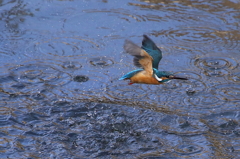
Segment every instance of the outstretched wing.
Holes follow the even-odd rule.
[[[131,55],[134,56],[134,65],[138,67],[142,67],[146,72],[152,75],[153,72],[152,65],[153,58],[144,50],[140,47],[135,44],[131,41],[129,40],[125,40],[124,47],[125,51]]]
[[[143,35],[142,47],[141,48],[145,50],[148,54],[152,56],[153,60],[152,65],[152,67],[158,69],[158,67],[159,63],[162,58],[162,53],[161,51],[156,45],[147,35]]]

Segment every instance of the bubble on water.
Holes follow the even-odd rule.
[[[186,94],[190,96],[195,94],[196,92],[196,90],[191,86],[193,85],[189,85],[189,86],[186,90]]]
[[[78,62],[73,61],[70,61],[63,63],[62,67],[65,69],[79,69],[83,66]]]
[[[98,66],[103,67],[113,65],[114,62],[112,60],[105,57],[98,57],[96,58],[91,58],[89,61],[90,64],[94,66]]]
[[[191,88],[187,88],[186,93],[186,94],[190,96],[190,95],[194,95],[196,93],[195,89],[190,87]]]
[[[210,76],[221,77],[229,74],[229,73],[226,69],[222,69],[218,70],[216,67],[214,70],[210,70],[204,71],[204,73],[206,76]]]
[[[234,59],[226,57],[206,57],[202,58],[198,58],[194,61],[194,65],[203,70],[205,75],[210,76],[215,76],[219,77],[224,76],[229,74],[229,70],[231,70],[235,69],[238,65],[238,64]]]

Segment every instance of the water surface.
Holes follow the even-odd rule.
[[[236,0],[219,0],[207,1],[195,0],[175,1],[153,0],[136,0],[110,1],[106,0],[70,1],[49,1],[36,0],[32,2],[25,0],[6,0],[0,2],[0,30],[0,100],[0,151],[2,158],[148,158],[240,158],[240,69],[239,65],[240,53],[240,28],[239,24],[240,16],[240,3]],[[189,81],[179,81],[175,80],[160,86],[139,84],[128,85],[128,81],[118,81],[119,77],[134,69],[131,56],[124,53],[122,47],[125,39],[130,39],[140,46],[143,34],[147,35],[156,42],[157,46],[163,51],[163,57],[158,69],[170,71],[177,75],[187,77]]]

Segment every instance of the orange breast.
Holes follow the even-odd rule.
[[[141,72],[137,73],[137,74],[130,78],[130,80],[132,83],[136,83],[151,84],[163,84],[159,82],[151,75],[147,74],[146,74],[142,72]]]

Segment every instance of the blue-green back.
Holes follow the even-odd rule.
[[[145,35],[144,36],[143,34],[144,38],[142,42],[142,46],[141,48],[145,50],[147,53],[153,57],[153,68],[159,69],[158,68],[159,63],[162,58],[162,53],[161,51],[151,39]]]
[[[118,79],[121,80],[130,79],[132,77],[136,74],[141,71],[143,71],[143,69],[138,69],[134,70],[128,73],[120,78]]]

